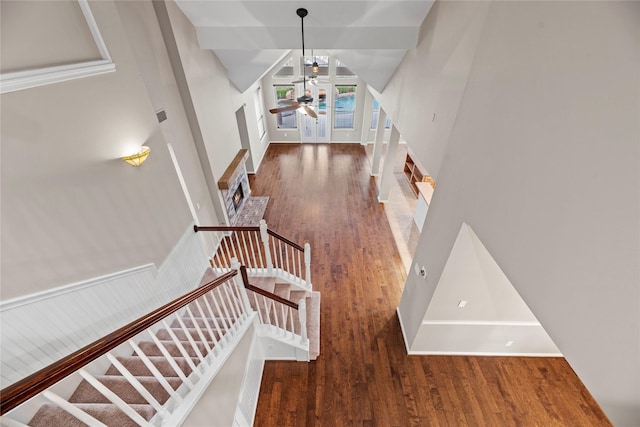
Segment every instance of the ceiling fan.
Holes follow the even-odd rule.
[[[293,81],[294,84],[308,82],[312,86],[317,86],[318,82],[318,78],[319,66],[317,62],[313,53],[313,48],[312,51],[312,56],[314,60],[312,67],[312,74],[299,80]],[[306,58],[304,58],[304,62],[303,66],[306,71]],[[304,70],[303,73],[304,75]]]
[[[278,104],[283,106],[270,109],[269,112],[273,114],[277,114],[283,112],[297,110],[314,118],[318,117],[315,111],[310,105],[313,101],[313,97],[307,95],[306,87],[307,79],[305,75],[305,68],[303,65],[303,77],[302,81],[303,85],[303,95],[299,97],[295,100],[289,99],[278,100]],[[306,17],[308,13],[307,9],[303,8],[298,8],[296,13],[301,19],[302,47],[302,53],[304,59],[304,17]]]

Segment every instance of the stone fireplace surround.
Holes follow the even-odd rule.
[[[218,182],[218,187],[220,190],[224,201],[229,223],[229,225],[236,225],[238,214],[246,201],[250,197],[251,191],[245,165],[248,154],[248,149],[241,149],[230,164]],[[244,196],[236,210],[233,201],[233,196],[240,185]]]

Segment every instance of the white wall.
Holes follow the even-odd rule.
[[[252,346],[256,339],[255,329],[252,325],[238,343],[233,355],[220,370],[187,417],[182,425],[186,427],[217,426],[232,426],[236,410],[239,404],[242,388],[244,384],[247,368],[250,358]]]
[[[409,276],[399,309],[411,347],[462,221],[471,226],[601,406],[617,426],[640,425],[640,318],[639,274],[640,199],[639,154],[640,62],[639,35],[640,2],[495,2],[483,6],[467,3],[442,2],[433,7],[440,18],[460,8],[490,7],[475,53],[470,49],[471,70],[458,107],[444,101],[433,106],[439,112],[444,104],[447,117],[454,117],[450,138],[434,142],[445,146],[441,164],[435,166],[428,152],[431,142],[411,139],[423,122],[411,122],[392,108],[390,112],[419,160],[437,175],[438,184],[414,259],[430,272],[426,283]],[[465,23],[463,14],[449,21],[426,20],[423,40],[442,46],[448,38],[428,39],[449,24],[452,32]],[[383,95],[385,100],[409,99],[421,95],[411,90],[407,81],[394,78]],[[438,64],[436,57],[404,62],[397,78]],[[432,113],[424,107],[412,113],[413,117]],[[450,55],[457,51],[456,45],[450,45]]]
[[[115,2],[128,37],[128,41],[135,54],[136,62],[140,70],[148,94],[155,112],[162,110],[166,111],[167,119],[159,125],[166,141],[172,145],[191,200],[196,212],[194,220],[197,224],[219,224],[216,215],[206,177],[202,167],[176,80],[153,6],[150,2]],[[218,195],[216,186],[214,194]]]
[[[253,165],[253,170],[247,169],[247,173],[256,173],[267,149],[269,144],[269,134],[267,129],[262,139],[260,136],[257,121],[257,114],[254,99],[254,94],[260,87],[263,93],[263,108],[264,106],[264,88],[261,87],[261,82],[259,79],[243,93],[236,96],[240,96],[245,110],[246,121],[250,147],[250,154]],[[265,130],[270,114],[267,108],[264,108],[264,116]]]
[[[465,222],[461,227],[438,282],[419,331],[412,344],[412,353],[429,354],[465,354],[551,356],[561,356],[560,352],[489,252],[469,226]],[[462,300],[466,304],[460,307]]]
[[[205,175],[220,219],[225,217],[223,204],[217,191],[217,182],[235,156],[242,147],[235,112],[244,106],[246,114],[251,156],[254,166],[259,165],[269,144],[266,138],[259,138],[253,95],[258,86],[258,82],[241,94],[229,81],[227,71],[212,51],[200,49],[194,27],[181,11],[174,1],[154,4],[182,97],[182,102],[186,111]]]
[[[191,221],[179,184],[175,177],[166,144],[114,2],[92,2],[91,7],[116,67],[116,72],[4,94],[1,98],[1,130],[2,296],[4,300],[149,263],[161,264]],[[151,155],[142,167],[134,168],[120,159],[128,151],[143,144],[151,146]],[[44,30],[52,21],[46,20],[32,24]]]
[[[167,1],[166,6],[188,87],[189,92],[204,141],[213,175],[217,180],[222,175],[241,147],[234,113],[241,105],[240,99],[234,97],[234,91],[227,77],[226,71],[216,56],[210,50],[201,50],[198,46],[194,27],[173,1]]]
[[[457,1],[435,2],[422,26],[417,48],[407,52],[403,60],[381,95],[371,88],[373,94],[387,114],[391,116],[394,125],[399,129],[403,139],[409,144],[416,157],[424,168],[437,182],[439,173],[459,105],[463,96],[473,59],[491,2],[485,1],[471,2]]]

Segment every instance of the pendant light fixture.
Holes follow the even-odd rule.
[[[312,73],[317,76],[319,71],[319,66],[315,58],[315,56],[313,53],[313,48],[312,51],[313,62],[312,67]]]

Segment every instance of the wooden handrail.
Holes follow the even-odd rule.
[[[272,236],[284,242],[302,252],[304,252],[304,247],[301,246],[284,237],[276,232],[269,229],[266,231]]]
[[[156,323],[237,275],[237,271],[233,270],[153,311],[142,317],[99,339],[66,357],[44,368],[1,390],[0,415],[2,415],[47,389],[64,378],[150,327]]]
[[[241,266],[240,269],[241,275],[245,288],[254,292],[260,294],[297,310],[299,309],[299,305],[270,292],[263,289],[250,284],[246,268],[245,266]]]
[[[260,227],[256,226],[202,226],[194,225],[194,232],[203,231],[260,231]],[[278,239],[300,251],[304,252],[304,247],[290,240],[276,232],[269,229],[267,229],[268,234]]]
[[[260,232],[260,226],[202,226],[194,225],[194,232],[203,231],[256,231]]]

